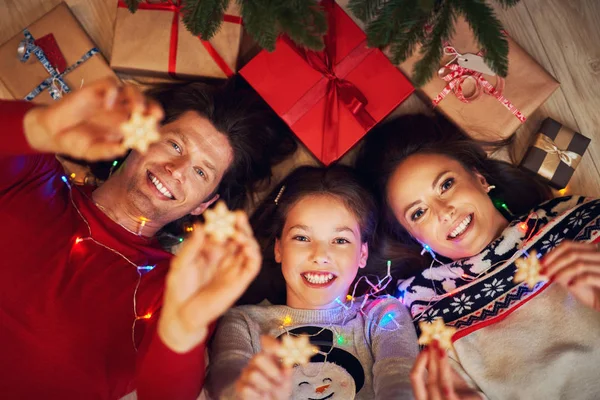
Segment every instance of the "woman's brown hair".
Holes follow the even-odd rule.
[[[375,128],[367,137],[356,159],[355,166],[370,184],[380,205],[380,226],[376,236],[376,251],[370,259],[374,263],[386,259],[391,259],[399,278],[407,277],[429,265],[432,260],[428,254],[420,255],[422,248],[398,222],[391,211],[387,199],[387,185],[392,174],[403,161],[415,154],[435,154],[444,155],[460,162],[466,170],[476,171],[482,174],[489,184],[496,187],[491,193],[494,204],[507,219],[524,214],[540,203],[552,197],[550,189],[538,178],[504,161],[490,158],[483,148],[506,143],[483,143],[471,139],[442,117],[430,117],[423,115],[408,115],[390,121]],[[511,211],[512,215],[507,213],[506,208]]]

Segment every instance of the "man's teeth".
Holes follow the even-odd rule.
[[[464,232],[471,222],[472,220],[472,216],[470,215],[468,216],[467,216],[455,230],[451,232],[450,237],[454,238],[458,236]]]
[[[155,176],[151,175],[151,181],[162,194],[172,199],[173,199],[173,195],[165,188]]]
[[[305,273],[307,274],[303,274],[303,275],[307,281],[313,284],[325,284],[332,280],[334,278],[333,274],[330,273],[325,275],[323,274],[319,274]]]

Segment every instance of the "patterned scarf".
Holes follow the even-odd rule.
[[[540,282],[532,290],[524,283],[517,284],[512,281],[516,270],[515,261],[535,249],[540,257],[549,252],[564,240],[583,242],[594,242],[600,238],[600,200],[574,196],[552,199],[540,205],[529,214],[512,221],[499,238],[492,242],[479,255],[442,265],[433,265],[416,276],[398,282],[398,297],[409,309],[419,332],[418,323],[442,317],[447,325],[454,326],[458,330],[454,337],[455,340],[505,317],[526,301],[545,289],[550,283]]]

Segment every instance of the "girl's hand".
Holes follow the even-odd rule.
[[[236,234],[224,243],[217,243],[205,235],[202,226],[195,226],[192,235],[185,240],[177,256],[172,260],[170,270],[167,276],[163,307],[158,324],[158,333],[164,343],[172,350],[181,353],[191,350],[205,339],[210,323],[226,312],[243,293],[255,277],[260,269],[262,259],[260,249],[252,234],[246,214],[236,210]]]
[[[280,363],[279,358],[276,356],[277,350],[281,345],[276,339],[269,336],[261,336],[261,343],[262,350],[252,358],[235,383],[235,391],[237,400],[286,400],[290,398],[292,390],[291,380],[292,376],[292,369],[283,367]]]
[[[541,272],[551,280],[559,284],[565,288],[583,304],[600,312],[600,257],[599,244],[574,242],[570,241],[563,241],[553,250],[541,259],[542,268]]]
[[[106,78],[87,85],[49,106],[32,108],[24,117],[24,130],[27,141],[32,148],[40,152],[61,154],[90,161],[112,159],[123,155],[128,150],[122,145],[123,135],[120,126],[129,119],[133,111],[160,121],[163,117],[163,111],[158,104],[145,98],[140,90],[131,85],[120,86],[114,78]]]
[[[465,380],[450,366],[446,352],[440,348],[437,342],[433,342],[433,344],[422,351],[417,358],[410,375],[411,382],[416,400],[439,400],[443,399],[452,400],[456,400],[460,399],[467,400],[476,399],[480,400],[482,398],[477,391],[469,387]]]

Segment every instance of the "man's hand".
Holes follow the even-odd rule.
[[[206,337],[209,324],[228,310],[247,288],[259,272],[262,260],[259,246],[254,238],[245,213],[236,211],[236,234],[224,243],[213,241],[203,230],[203,226],[195,226],[192,235],[186,239],[177,256],[173,259],[167,279],[163,306],[158,325],[158,333],[165,345],[174,351],[181,353],[189,351],[203,341]]]
[[[123,155],[127,150],[122,144],[123,136],[120,126],[135,112],[161,120],[163,116],[163,112],[159,105],[146,99],[138,89],[132,86],[119,86],[117,81],[111,78],[107,78],[95,82],[46,107],[36,107],[27,112],[24,122],[25,136],[30,146],[39,152],[63,154],[76,158],[91,161],[112,159]]]

